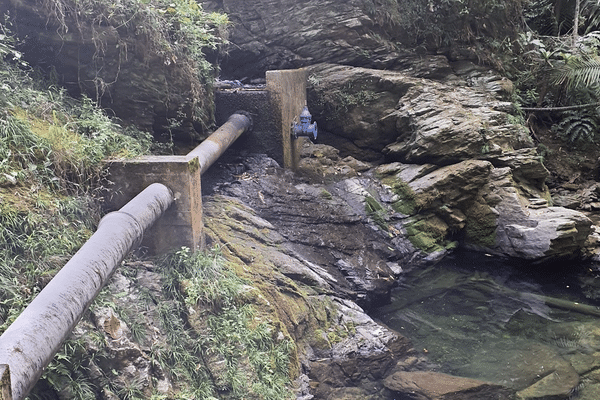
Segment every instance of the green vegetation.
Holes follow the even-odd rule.
[[[114,352],[106,343],[112,340],[110,333],[99,331],[89,317],[84,318],[78,330],[65,344],[62,350],[45,372],[31,397],[44,398],[44,391],[55,391],[74,399],[97,399],[101,390],[120,399],[168,398],[173,399],[249,399],[282,400],[292,398],[290,371],[291,360],[296,351],[294,342],[279,330],[277,325],[263,318],[258,310],[251,302],[250,287],[232,271],[217,249],[193,253],[186,247],[158,259],[156,270],[162,274],[162,293],[151,292],[136,282],[136,267],[126,267],[119,272],[131,279],[142,302],[126,308],[118,305],[127,303],[118,300],[120,295],[105,288],[92,306],[92,310],[111,309],[115,316],[126,323],[132,338],[144,349],[132,362],[139,366],[147,363],[168,376],[174,387],[168,396],[158,393],[150,382],[124,379],[113,368]],[[156,339],[156,328],[160,328],[161,338]],[[93,383],[90,375],[96,375]]]
[[[514,31],[520,28],[520,24],[522,13],[522,2],[517,0],[504,1],[492,0],[436,0],[427,2],[419,0],[372,0],[366,3],[366,10],[386,28],[389,36],[406,45],[427,48],[449,48],[455,45],[469,45],[471,51],[483,61],[493,64],[500,64],[494,53],[485,48],[504,46]]]
[[[465,234],[469,242],[484,247],[492,248],[496,245],[497,216],[492,213],[487,206],[479,203],[474,203],[472,207],[468,210],[467,217],[467,223],[465,227]]]
[[[456,52],[493,67],[511,79],[516,88],[509,95],[517,107],[517,117],[522,119],[523,113],[536,113],[537,118],[527,118],[528,126],[543,133],[551,129],[570,146],[584,147],[595,141],[600,123],[600,115],[597,111],[600,107],[600,4],[595,0],[532,0],[528,1],[468,0],[370,0],[365,3],[365,10],[383,26],[389,38],[425,52],[435,49],[450,55]],[[344,104],[344,98],[339,98],[339,104]]]
[[[219,13],[206,13],[198,2],[191,0],[117,0],[113,1],[95,0],[78,1],[74,0],[41,0],[51,19],[55,19],[65,34],[74,27],[81,34],[87,35],[91,29],[91,35],[96,51],[96,59],[100,61],[106,47],[106,37],[103,27],[109,25],[145,38],[138,43],[146,43],[147,48],[141,50],[160,56],[166,64],[175,63],[189,63],[189,74],[195,74],[204,79],[209,79],[213,71],[213,65],[206,61],[205,50],[214,49],[227,42],[227,28],[229,24],[227,15]],[[127,55],[127,43],[121,42],[123,60]],[[75,27],[69,15],[80,15],[84,17],[74,19]],[[98,88],[101,89],[107,82],[97,81]]]
[[[600,122],[600,118],[596,110],[600,105],[600,59],[598,55],[600,48],[600,7],[597,2],[584,0],[575,2],[540,0],[536,0],[529,3],[524,13],[531,29],[520,34],[510,49],[512,56],[512,64],[507,70],[509,76],[516,84],[515,101],[519,103],[524,111],[536,113],[538,117],[535,124],[529,124],[534,130],[552,130],[572,147],[576,145],[583,147],[596,140],[597,127]]]
[[[333,198],[332,194],[330,192],[323,188],[323,190],[322,188],[319,194],[319,197],[325,200],[332,200]]]
[[[416,194],[414,192],[407,183],[406,183],[395,178],[391,188],[396,195],[400,198],[392,204],[392,208],[396,211],[408,215],[412,215],[416,213],[420,207]]]
[[[228,267],[225,261],[216,250],[205,253],[192,254],[189,249],[184,248],[166,258],[163,267],[166,272],[165,287],[182,306],[195,308],[197,312],[189,322],[192,326],[197,337],[194,342],[203,359],[217,361],[208,363],[209,374],[213,377],[214,390],[232,399],[287,399],[291,397],[290,384],[290,358],[295,348],[294,341],[282,334],[269,320],[263,320],[252,305],[247,302],[246,292],[252,289]],[[220,374],[216,374],[214,365],[224,360],[225,367]],[[175,287],[182,287],[183,294],[171,290]],[[167,317],[172,318],[170,312]],[[192,383],[198,380],[193,378]]]
[[[94,106],[90,100],[75,101],[58,88],[34,80],[22,70],[25,66],[13,46],[14,41],[3,24],[0,36],[0,51],[5,57],[0,58],[0,162],[0,240],[3,244],[0,249],[0,333],[4,330],[34,296],[90,235],[98,219],[98,211],[93,194],[99,189],[105,169],[101,161],[109,157],[137,155],[147,151],[151,143],[150,136],[139,131],[122,129]]]
[[[573,111],[566,111],[558,124],[552,126],[552,131],[556,133],[570,145],[583,144],[595,141],[597,132],[600,128],[600,119],[596,114],[589,111],[581,111],[577,112]]]
[[[414,246],[427,253],[445,249],[451,249],[456,247],[456,242],[449,242],[446,238],[448,227],[445,223],[435,216],[430,215],[422,218],[416,218],[405,225],[407,237]]]
[[[374,198],[368,195],[365,199],[365,210],[367,214],[380,229],[387,231],[389,228],[387,222],[386,223],[387,212],[379,202]]]

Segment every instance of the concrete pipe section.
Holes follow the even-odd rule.
[[[251,129],[252,125],[252,120],[248,112],[242,111],[238,111],[229,117],[228,121],[220,127],[205,140],[186,156],[198,157],[200,168],[200,174],[204,173],[219,157],[241,134]]]
[[[127,255],[140,243],[143,235],[166,210],[174,200],[171,190],[162,184],[155,183],[150,185],[119,210],[108,214],[101,220],[97,230],[92,236],[0,337],[0,367],[9,372],[12,400],[22,400],[35,384],[62,344],[116,269]],[[0,388],[0,394],[6,393],[5,388]],[[11,399],[3,394],[2,400]]]

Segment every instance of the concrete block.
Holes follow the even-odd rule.
[[[219,89],[215,91],[215,102],[216,106],[215,119],[216,124],[220,126],[226,122],[231,114],[239,110],[243,110],[247,112],[251,115],[253,122],[253,126],[251,131],[244,134],[230,147],[236,149],[242,149],[252,153],[261,153],[266,154],[275,160],[281,165],[283,165],[283,146],[281,142],[281,135],[279,129],[279,122],[275,120],[274,113],[271,107],[269,92],[265,88],[261,89],[247,88],[237,88],[235,89]]]
[[[266,72],[266,87],[270,96],[271,106],[278,129],[281,135],[281,140],[283,151],[283,167],[295,170],[298,166],[300,150],[303,142],[307,138],[300,138],[294,141],[291,136],[291,126],[293,121],[299,116],[307,102],[306,90],[307,88],[307,71],[304,69],[296,69],[294,70],[275,70]]]
[[[202,215],[201,178],[197,157],[183,156],[147,156],[129,160],[115,160],[110,163],[108,180],[112,183],[108,188],[109,192],[105,197],[104,208],[108,211],[117,210],[152,183],[162,183],[174,192],[175,202],[159,220],[144,238],[142,244],[142,248],[146,248],[151,254],[159,254],[166,251],[183,246],[196,250],[204,247]]]

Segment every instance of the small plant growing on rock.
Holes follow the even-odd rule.
[[[367,214],[380,229],[387,231],[389,227],[386,221],[387,212],[379,202],[374,198],[368,195],[365,199],[365,210]]]

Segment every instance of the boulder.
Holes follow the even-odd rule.
[[[390,289],[394,286],[396,275],[388,264],[391,260],[399,263],[403,257],[413,257],[416,250],[402,254],[389,241],[389,236],[374,231],[367,218],[364,204],[353,202],[352,194],[346,189],[333,183],[308,185],[304,176],[299,178],[278,167],[273,160],[263,155],[249,155],[239,158],[232,153],[236,163],[243,159],[244,173],[232,171],[215,188],[220,194],[238,199],[254,209],[254,213],[276,228],[277,234],[281,236],[282,246],[288,249],[288,254],[294,258],[301,258],[303,264],[310,265],[313,271],[322,270],[328,274],[320,276],[336,291],[342,292],[366,309],[388,301]],[[328,159],[325,155],[335,156],[335,149],[315,146],[314,159]],[[239,251],[245,254],[244,259],[259,259],[252,248],[245,248]],[[278,254],[278,264],[290,269],[291,263]],[[203,188],[209,188],[211,178],[203,176]],[[344,165],[353,172],[349,175],[357,176],[359,172],[349,167],[354,162]],[[321,176],[316,182],[328,180],[332,177]],[[270,257],[270,253],[263,252],[260,258]],[[317,280],[304,273],[306,279]],[[238,225],[246,219],[239,218]],[[292,275],[300,276],[299,272]],[[330,171],[324,168],[322,172]]]
[[[330,344],[330,348],[316,349],[309,361],[309,377],[320,384],[315,387],[314,393],[317,398],[327,398],[325,394],[331,392],[340,394],[335,388],[358,388],[362,391],[368,390],[372,392],[374,387],[379,386],[379,381],[383,379],[400,359],[410,357],[414,352],[409,340],[383,326],[376,323],[354,304],[346,301],[336,301],[338,315],[334,318],[347,326],[353,326],[353,332],[347,337],[340,340],[334,336],[324,337]],[[334,341],[328,340],[332,337]]]
[[[396,163],[381,165],[374,170],[389,190],[397,196],[388,197],[388,202],[394,209],[413,217],[407,226],[417,228],[421,235],[412,237],[412,242],[427,233],[429,240],[444,241],[450,233],[462,232],[462,245],[488,253],[534,261],[541,261],[559,258],[580,256],[585,253],[588,239],[593,232],[591,220],[581,212],[561,207],[548,207],[547,192],[530,187],[528,192],[514,180],[511,167],[494,168],[491,162],[482,160],[469,160],[435,169],[429,164],[420,165]],[[410,239],[411,229],[406,229]],[[436,247],[428,246],[430,251]]]
[[[516,188],[510,168],[496,168],[491,175],[489,183],[483,190],[487,199],[494,200],[494,204],[490,207],[497,215],[497,228],[493,245],[487,247],[485,251],[530,260],[538,261],[556,258],[581,256],[586,246],[586,241],[592,232],[592,221],[581,212],[561,207],[548,207],[545,199],[537,198],[525,198]]]
[[[423,84],[420,80],[403,73],[330,64],[321,64],[309,67],[308,105],[320,128],[346,139],[353,143],[357,150],[352,156],[362,158],[361,149],[373,150],[380,153],[385,146],[394,141],[400,133],[408,129],[408,122],[398,117],[396,107],[410,88],[416,85],[420,88]]]
[[[322,129],[346,140],[350,144],[340,145],[339,140],[330,139],[322,134],[325,143],[332,143],[344,150],[343,155],[349,154],[356,158],[376,159],[372,152],[385,153],[387,161],[399,161],[406,164],[422,164],[449,165],[472,159],[488,160],[496,167],[510,166],[513,170],[515,179],[543,191],[548,172],[541,162],[526,127],[516,122],[517,118],[510,114],[510,103],[501,100],[502,90],[489,91],[490,82],[504,82],[503,78],[490,74],[487,80],[469,75],[462,80],[457,77],[445,83],[416,78],[405,72],[386,71],[329,64],[320,64],[309,67],[308,101],[313,115]]]
[[[384,385],[393,392],[400,396],[405,396],[406,398],[422,400],[478,400],[482,399],[497,400],[508,400],[513,398],[513,392],[509,389],[499,385],[474,379],[453,376],[441,373],[426,371],[396,371],[384,380]]]

